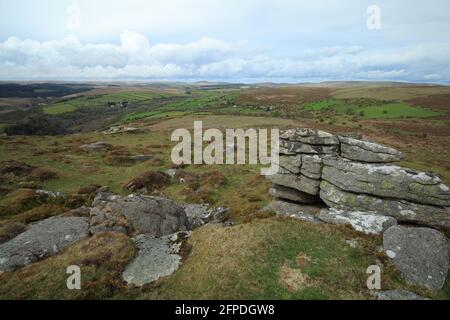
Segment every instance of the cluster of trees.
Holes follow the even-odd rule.
[[[66,134],[67,130],[63,124],[59,121],[43,114],[39,114],[37,115],[33,115],[21,120],[16,124],[5,128],[4,132],[9,135],[59,135]]]

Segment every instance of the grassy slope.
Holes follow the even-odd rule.
[[[112,244],[102,249],[97,238],[79,243],[94,252],[85,260],[89,252],[79,250],[79,245],[68,249],[64,254],[42,261],[22,270],[0,276],[0,297],[27,298],[197,298],[277,298],[296,299],[313,298],[324,299],[337,298],[352,299],[367,298],[365,287],[365,269],[378,258],[374,253],[382,239],[375,237],[363,237],[346,228],[323,225],[319,226],[287,220],[269,219],[258,211],[270,200],[267,192],[270,184],[259,176],[259,166],[190,166],[184,170],[194,173],[202,173],[213,170],[220,171],[227,179],[226,185],[212,188],[211,200],[214,204],[229,206],[236,222],[250,222],[224,229],[202,228],[194,232],[189,242],[193,245],[193,252],[180,270],[172,276],[142,289],[126,287],[121,284],[119,271],[134,254],[134,248],[125,243],[122,248],[116,240],[105,236]],[[42,183],[45,189],[58,191],[73,192],[92,183],[111,186],[115,192],[124,193],[122,185],[132,177],[148,170],[164,170],[170,167],[170,132],[176,128],[191,128],[194,120],[204,120],[204,127],[222,128],[316,126],[335,132],[353,128],[353,124],[337,127],[316,123],[312,120],[279,119],[266,117],[212,115],[191,115],[180,117],[182,110],[198,109],[195,99],[188,106],[176,105],[138,121],[136,125],[150,127],[151,133],[106,136],[95,132],[63,137],[17,137],[0,140],[0,161],[14,159],[54,169],[60,174],[60,178]],[[437,160],[432,169],[442,173],[446,182],[450,182],[450,175],[444,161],[437,161],[446,155],[441,146],[446,137],[434,136],[429,140],[423,137],[419,144],[416,137],[403,134],[402,127],[396,125],[397,134],[382,130],[383,135],[377,136],[378,131],[372,128],[372,121],[363,131],[380,138],[382,142],[390,144],[390,139],[411,155],[405,164],[421,169],[429,169],[430,160]],[[79,150],[79,145],[99,140],[106,141],[116,146],[124,146],[134,153],[151,154],[160,159],[161,163],[147,162],[129,168],[106,165],[100,154],[87,154]],[[74,294],[65,289],[63,265],[75,262],[87,262],[87,290]],[[279,282],[284,263],[298,275],[298,270],[309,279],[299,291],[289,291]],[[186,186],[175,182],[162,190],[161,194],[180,201],[192,202],[192,194]],[[388,265],[383,278],[383,288],[406,287]],[[297,267],[294,259],[302,251],[312,260],[307,266]],[[433,297],[450,299],[450,286],[447,280],[446,288]],[[344,240],[356,238],[361,243],[360,249],[351,249]],[[163,121],[157,118],[168,115],[170,119]],[[289,92],[283,92],[286,98],[293,99]],[[212,93],[210,97],[214,101],[218,94]],[[276,100],[271,92],[269,100]],[[14,182],[5,182],[9,186],[14,186]],[[416,120],[425,125],[426,120]]]
[[[341,100],[332,99],[326,100],[317,103],[307,104],[305,107],[306,110],[315,111],[334,111],[340,114],[354,114],[359,115],[363,119],[385,119],[408,118],[420,118],[433,117],[443,114],[432,110],[417,107],[413,107],[404,103],[380,103],[377,105],[371,105],[367,106],[363,105],[358,105],[358,103],[347,102],[346,100]]]
[[[157,97],[161,97],[161,94],[153,93],[147,93],[141,92],[137,93],[131,92],[122,92],[118,93],[108,94],[96,96],[85,96],[79,97],[65,101],[61,102],[54,103],[44,107],[44,111],[45,113],[54,115],[66,113],[74,111],[79,108],[84,107],[88,107],[105,106],[109,102],[119,103],[123,101],[127,101],[131,103],[139,103],[148,102]]]

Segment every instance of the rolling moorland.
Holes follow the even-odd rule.
[[[382,281],[383,289],[410,289],[432,299],[450,299],[450,281],[438,292],[412,287],[404,282],[395,268],[378,248],[382,242],[381,236],[364,235],[344,226],[324,225],[278,218],[271,211],[261,211],[271,200],[268,191],[271,185],[260,173],[260,166],[245,165],[221,166],[194,165],[178,167],[171,164],[170,153],[174,143],[170,141],[171,132],[178,128],[192,129],[194,120],[202,120],[204,128],[313,128],[335,133],[362,134],[369,139],[398,149],[407,156],[400,164],[414,169],[436,172],[446,185],[450,183],[450,87],[446,86],[396,83],[330,82],[328,83],[296,85],[200,83],[109,84],[105,83],[17,84],[0,83],[0,186],[0,244],[25,230],[27,225],[91,204],[93,186],[107,186],[116,194],[126,195],[136,191],[128,189],[129,182],[146,174],[151,177],[144,182],[149,193],[184,203],[203,203],[230,208],[229,217],[234,226],[222,228],[205,225],[193,231],[186,243],[182,266],[172,275],[141,287],[127,285],[120,275],[136,254],[134,242],[120,233],[102,233],[78,242],[61,253],[12,272],[0,273],[0,298],[27,299],[178,299],[372,299],[366,287],[366,268],[380,260],[384,266]],[[72,264],[83,266],[83,289],[72,291],[66,289],[66,267]],[[87,152],[81,146],[102,141],[113,147],[99,152]],[[36,197],[35,188],[64,193],[65,197]],[[175,168],[180,176],[169,179],[158,179],[158,174]],[[110,135],[108,129],[120,126],[138,130]],[[301,286],[289,286],[290,280],[300,275],[303,281]],[[358,247],[348,246],[350,240],[358,241]]]

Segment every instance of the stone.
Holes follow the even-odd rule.
[[[307,193],[311,195],[318,195],[320,191],[319,188],[320,184],[320,180],[312,179],[302,175],[295,175],[284,173],[276,173],[278,174],[270,175],[266,176],[268,180],[275,184],[283,186],[288,187]]]
[[[449,260],[447,238],[440,232],[436,230],[428,228],[410,228],[402,226],[394,226],[385,231],[383,238],[383,247],[386,252],[390,251],[389,255],[393,263],[400,272],[407,283],[414,285],[419,285],[424,286],[433,291],[441,290],[447,278]]]
[[[380,215],[391,216],[401,222],[411,223],[438,228],[444,230],[450,230],[450,208],[435,206],[418,204],[404,200],[389,198],[384,198],[363,194],[359,194],[345,191],[326,181],[322,181],[320,187],[320,198],[330,207],[342,210],[359,211],[369,211]]]
[[[372,142],[361,140],[355,139],[348,137],[339,136],[339,140],[341,144],[340,148],[341,152],[340,155],[341,157],[356,161],[369,162],[382,163],[386,163],[398,161],[402,160],[404,158],[402,153],[395,149],[379,144]]]
[[[191,229],[197,228],[205,224],[212,222],[223,222],[228,218],[229,209],[225,207],[212,208],[207,204],[182,204],[183,208],[186,214]]]
[[[323,161],[321,156],[315,155],[303,155],[302,157],[302,161],[300,171],[301,174],[309,178],[318,180],[321,179],[322,173]]]
[[[351,240],[346,240],[346,243],[352,248],[358,248],[359,244],[357,240],[355,239],[349,239]]]
[[[153,156],[149,155],[133,155],[135,156],[130,156],[130,160],[137,162],[144,162],[149,160],[153,158]]]
[[[171,178],[175,178],[176,174],[177,176],[178,170],[174,169],[169,169],[164,172],[164,173]]]
[[[442,183],[440,178],[433,174],[427,173],[392,165],[369,164],[328,157],[323,159],[324,167],[322,173],[322,179],[329,182],[343,190],[357,193],[368,194],[382,197],[399,199],[438,206],[450,206],[450,189]]]
[[[49,191],[40,189],[39,189],[35,191],[36,193],[36,194],[48,197],[55,198],[64,198],[67,196],[64,193],[60,192]]]
[[[294,129],[290,129],[283,132],[280,138],[286,140],[300,142],[313,145],[338,145],[339,141],[337,137],[329,133],[324,131],[311,129],[301,128]]]
[[[143,128],[139,128],[122,126],[113,126],[108,129],[103,131],[102,133],[106,135],[120,134],[127,133],[141,133],[148,132],[148,129]]]
[[[302,164],[302,156],[300,155],[291,156],[287,155],[280,155],[279,158],[279,166],[291,173],[298,174],[300,173],[300,169]]]
[[[311,195],[307,193],[299,191],[295,189],[274,184],[270,190],[269,189],[269,194],[275,198],[279,198],[293,201],[299,203],[309,204],[318,203],[321,199],[317,196]]]
[[[147,234],[136,237],[135,241],[138,248],[138,253],[134,260],[128,265],[122,275],[123,279],[129,284],[140,286],[153,282],[161,278],[173,274],[180,266],[182,258],[180,252],[182,241],[187,237],[187,233],[181,232],[174,234],[168,235],[158,238]]]
[[[342,225],[349,225],[357,231],[367,234],[380,234],[390,227],[397,224],[397,221],[391,217],[381,216],[367,212],[351,211],[347,211],[337,210],[332,208],[330,209],[323,209],[318,216],[319,219],[323,221],[328,223]]]
[[[28,229],[11,240],[0,245],[0,272],[11,271],[58,253],[65,248],[75,242],[83,239],[89,237],[89,223],[87,218],[77,217],[53,217],[34,224],[29,225]]]
[[[87,144],[80,146],[81,149],[87,152],[94,152],[108,150],[112,149],[112,145],[106,142],[102,141],[99,141],[91,144]]]
[[[266,209],[276,212],[277,216],[284,217],[310,222],[317,223],[322,222],[317,218],[320,208],[313,206],[302,205],[290,202],[283,201],[279,200],[273,200]]]
[[[369,292],[371,295],[375,297],[379,300],[399,300],[397,301],[404,300],[430,300],[412,292],[404,290],[395,290],[379,291],[375,291],[373,290]]]
[[[171,200],[163,198],[132,194],[126,197],[119,196],[109,193],[99,193],[93,201],[93,207],[91,210],[91,232],[95,233],[109,231],[117,231],[122,232],[126,231],[127,234],[147,234],[159,237],[181,231],[185,231],[189,229],[189,222],[183,207]]]
[[[322,154],[336,155],[338,151],[338,145],[315,145],[307,144],[302,142],[292,141],[280,140],[279,150],[280,154],[313,154],[324,155]]]

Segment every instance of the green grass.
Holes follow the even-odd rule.
[[[440,112],[418,107],[414,107],[404,103],[390,102],[389,103],[383,102],[379,102],[378,104],[370,105],[366,105],[372,101],[365,101],[360,99],[354,100],[346,100],[330,99],[305,105],[305,110],[319,112],[332,112],[343,115],[349,115],[357,116],[363,119],[389,119],[412,118],[424,118],[437,116],[442,114]]]
[[[78,108],[85,107],[107,106],[108,102],[119,103],[123,101],[127,101],[130,103],[141,103],[146,102],[159,97],[163,96],[162,94],[152,93],[130,92],[126,92],[124,93],[116,93],[94,96],[84,96],[76,98],[61,102],[54,103],[44,107],[43,109],[45,113],[53,115],[66,113],[76,111]]]
[[[125,286],[119,276],[135,252],[130,241],[117,235],[106,235],[102,238],[95,237],[70,247],[62,254],[42,261],[21,270],[0,276],[0,298],[71,298],[219,299],[367,299],[366,268],[378,259],[376,247],[381,244],[381,238],[359,235],[349,228],[270,218],[258,211],[270,201],[268,194],[270,183],[259,175],[259,166],[191,166],[183,169],[189,173],[202,174],[211,171],[218,171],[226,177],[226,183],[217,187],[209,185],[211,204],[230,206],[232,219],[239,224],[231,228],[202,228],[194,232],[189,242],[194,248],[186,262],[175,274],[152,285],[139,289]],[[151,124],[149,133],[106,135],[99,133],[87,133],[57,137],[11,137],[0,142],[0,161],[13,159],[37,166],[50,168],[59,174],[59,178],[41,182],[43,189],[71,193],[90,184],[109,185],[115,193],[125,194],[124,183],[133,177],[150,170],[165,170],[170,168],[170,134],[173,128],[191,128],[194,120],[204,120],[204,128],[224,126],[228,128],[300,126],[295,120],[244,116],[214,115],[197,115],[187,111],[170,110],[175,104],[170,104],[169,109],[147,114],[150,119],[169,116],[175,118]],[[150,154],[162,160],[158,165],[147,162],[128,167],[107,166],[100,154],[80,152],[79,145],[101,140],[116,146],[124,146],[134,154],[141,153]],[[294,292],[280,284],[280,269],[287,263],[293,270],[299,270],[309,278],[309,284]],[[85,289],[70,293],[65,287],[65,265],[79,263],[83,264]],[[192,202],[192,194],[187,185],[176,181],[161,190],[161,195],[182,202]],[[11,218],[20,223],[43,218],[53,214],[48,205],[29,211],[28,203],[24,203],[22,212]],[[408,288],[386,264],[382,282],[383,289]],[[183,105],[195,110],[199,100],[209,102],[211,110],[224,100],[216,93],[208,93]],[[427,297],[450,299],[450,281],[446,281],[446,287],[435,295],[418,291]],[[300,252],[312,259],[305,267],[296,266],[295,259]],[[349,247],[345,240],[356,238],[361,246],[355,249]],[[13,193],[3,201],[16,200],[19,196]]]
[[[150,118],[173,117],[182,116],[191,113],[196,113],[213,112],[223,107],[225,103],[229,102],[234,93],[230,92],[223,93],[219,91],[194,91],[191,97],[184,100],[166,104],[163,105],[150,111],[131,113],[123,117],[122,121],[127,122]]]
[[[172,276],[156,285],[154,289],[143,289],[135,298],[152,299],[294,299],[369,299],[366,283],[367,277],[366,271],[368,266],[375,264],[377,258],[376,247],[381,244],[382,238],[373,236],[361,236],[348,228],[273,218],[267,218],[229,228],[212,228],[204,227],[195,231],[189,241],[192,246],[192,252],[185,264]],[[283,264],[307,277],[307,281],[296,290],[286,288],[281,281]],[[398,279],[397,273],[391,269],[389,264],[385,264],[382,280],[382,289],[406,288],[404,283]],[[298,255],[305,255],[310,260],[306,265],[300,266],[295,262]],[[346,243],[346,239],[357,239],[359,248],[352,248]],[[437,296],[448,294],[444,288]]]

